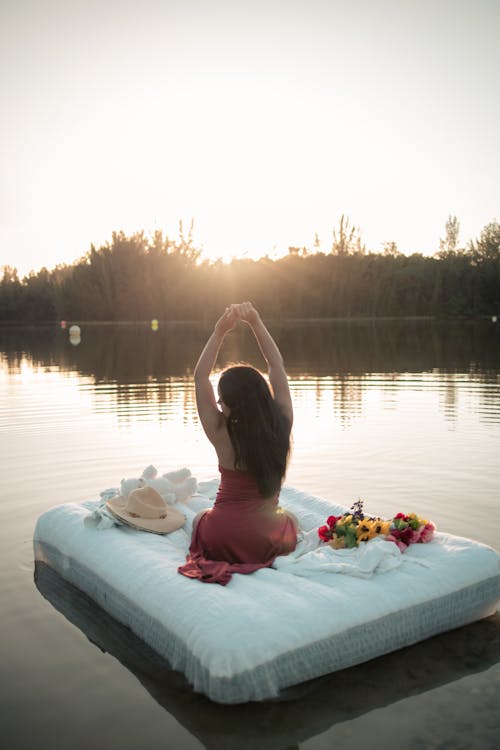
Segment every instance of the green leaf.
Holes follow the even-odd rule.
[[[345,541],[347,548],[351,548],[355,547],[357,543],[357,539],[355,530],[351,527],[347,530]]]

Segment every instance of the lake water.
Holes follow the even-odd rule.
[[[32,537],[37,516],[55,504],[98,498],[99,492],[141,472],[151,462],[162,472],[187,465],[200,481],[216,476],[216,458],[196,419],[192,370],[210,329],[198,324],[161,325],[156,333],[145,325],[82,325],[81,341],[75,346],[60,327],[0,328],[0,466],[3,479],[0,508],[2,633],[1,732],[7,748],[198,748],[329,748],[340,743],[345,748],[419,747],[493,748],[500,728],[498,713],[500,622],[499,615],[314,683],[283,701],[224,708],[192,693],[177,673],[171,673],[137,640],[49,570],[39,566],[34,580]],[[440,529],[500,548],[500,325],[487,322],[368,321],[271,325],[286,361],[295,411],[294,445],[286,483],[346,506],[361,496],[367,510],[384,516],[411,509],[433,520]],[[228,338],[218,364],[242,360],[264,366],[249,331],[237,331]]]

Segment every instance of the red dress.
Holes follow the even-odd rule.
[[[294,550],[297,542],[295,526],[291,518],[278,508],[278,492],[274,497],[265,499],[260,495],[255,478],[247,472],[219,467],[221,481],[213,509],[209,510],[201,517],[193,534],[186,563],[178,568],[178,573],[210,583],[228,584],[233,573],[250,573],[261,568],[269,567],[277,556],[287,554]]]

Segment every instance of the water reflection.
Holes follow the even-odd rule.
[[[94,388],[97,402],[97,411],[109,412],[111,409],[115,412],[119,423],[125,424],[134,421],[154,418],[161,422],[170,418],[180,419],[184,424],[190,424],[197,420],[194,385],[191,377],[186,377],[177,379],[170,378],[163,382],[149,382],[145,384],[128,384],[124,383],[105,385],[98,385]]]
[[[460,391],[477,401],[477,410],[483,419],[498,419],[497,401],[500,390],[500,327],[486,321],[481,323],[418,321],[359,321],[347,322],[284,324],[271,327],[283,353],[296,399],[308,399],[315,393],[312,406],[315,413],[326,408],[346,422],[360,415],[370,391],[380,391],[388,408],[395,404],[398,389],[423,391],[430,387],[441,390],[440,406],[451,426],[455,419]],[[120,422],[127,423],[132,417],[165,420],[174,412],[189,423],[195,415],[192,369],[211,329],[201,324],[163,324],[154,332],[149,325],[102,325],[82,324],[82,341],[76,348],[71,345],[66,332],[57,326],[0,327],[0,362],[10,375],[20,373],[24,364],[47,371],[54,369],[86,378],[83,387],[93,389],[97,411],[114,409]],[[228,339],[221,353],[220,366],[242,359],[262,368],[262,360],[253,338],[240,329]]]
[[[35,583],[41,594],[72,623],[80,629],[94,645],[115,657],[136,676],[157,703],[172,715],[209,750],[253,750],[256,746],[263,750],[284,750],[328,730],[333,725],[351,720],[374,709],[386,706],[445,684],[484,670],[496,663],[500,657],[500,616],[496,614],[489,618],[351,668],[299,685],[284,692],[280,700],[231,706],[216,704],[199,694],[194,694],[181,673],[172,671],[167,663],[129,630],[114,620],[92,600],[42,562],[35,563]],[[360,737],[360,745],[370,738]]]
[[[496,375],[500,369],[500,326],[486,322],[383,321],[285,324],[270,326],[279,343],[291,375],[359,375],[367,373],[435,372],[464,373],[479,376]],[[153,379],[183,376],[190,373],[211,329],[204,324],[165,324],[154,333],[147,324],[82,324],[82,342],[76,351],[70,346],[67,334],[57,326],[0,327],[0,351],[5,352],[7,367],[11,370],[18,368],[23,358],[27,358],[36,366],[48,367],[57,365],[60,369],[93,376],[96,381],[135,382],[146,376]],[[224,360],[243,359],[261,365],[261,359],[252,337],[240,329],[231,335],[223,350]]]
[[[67,628],[54,612],[36,609],[42,598],[23,580],[28,566],[16,568],[19,553],[28,549],[36,516],[55,503],[87,499],[126,476],[136,476],[149,462],[166,469],[188,465],[199,478],[209,478],[215,474],[212,450],[196,419],[192,369],[210,329],[194,325],[161,325],[155,333],[147,326],[82,326],[81,344],[74,348],[60,327],[0,329],[0,430],[5,426],[2,452],[4,475],[11,477],[4,494],[4,550],[10,557],[2,579],[2,601],[10,619],[5,620],[4,662],[13,662],[5,682],[7,695],[19,708],[14,723],[17,735],[27,709],[37,725],[73,739],[75,717],[92,716],[91,728],[82,727],[80,744],[100,734],[93,720],[103,716],[99,730],[110,727],[104,690],[122,695],[125,708],[133,707],[136,685],[120,687],[121,670],[101,680],[105,664],[98,651],[87,665],[88,650],[64,639]],[[363,497],[368,509],[384,515],[413,508],[435,521],[442,530],[498,546],[498,463],[500,432],[500,330],[489,324],[380,323],[280,326],[272,328],[282,347],[290,375],[295,406],[294,451],[288,483],[332,501],[346,503]],[[445,732],[454,737],[453,681],[488,667],[499,658],[499,617],[443,635],[394,654],[291,690],[283,702],[224,707],[192,693],[181,677],[143,651],[144,645],[51,571],[36,566],[36,582],[43,595],[97,645],[117,658],[157,701],[208,748],[293,748],[333,726],[341,734],[353,718],[357,732],[371,709],[391,706],[383,715],[392,731],[393,716],[410,718],[418,699],[402,706],[401,696],[413,696],[444,684]],[[261,366],[260,356],[251,338],[242,332],[229,339],[222,362],[242,358]],[[495,713],[485,674],[484,712]],[[22,644],[30,643],[44,659],[35,656],[32,668]],[[357,744],[371,745],[371,723]],[[164,711],[153,711],[159,715],[158,736],[164,737]],[[101,693],[87,688],[104,683]],[[81,673],[71,669],[82,658]],[[130,745],[141,746],[141,732]],[[43,711],[57,706],[47,719]]]

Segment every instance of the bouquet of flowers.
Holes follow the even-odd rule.
[[[328,516],[326,524],[318,528],[318,535],[322,541],[337,549],[352,548],[377,536],[383,536],[386,541],[395,542],[403,553],[410,544],[431,542],[436,526],[432,523],[414,513],[407,514],[399,513],[389,520],[363,514],[363,501],[359,500],[354,503],[349,512],[339,516]]]

